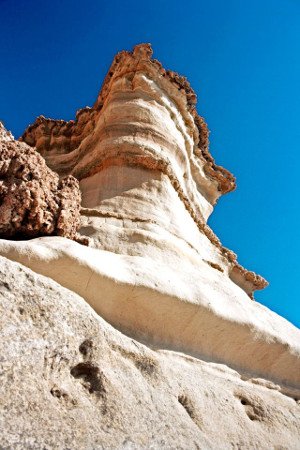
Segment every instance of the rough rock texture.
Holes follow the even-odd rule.
[[[0,448],[7,450],[30,450],[155,449],[267,449],[299,449],[300,435],[300,403],[280,392],[280,387],[264,380],[241,377],[239,373],[223,365],[206,362],[180,353],[150,349],[115,330],[96,314],[83,299],[52,281],[4,258],[0,258],[0,405]]]
[[[10,133],[8,133],[0,122],[0,236],[5,238],[18,237],[22,238],[56,234],[72,239],[76,238],[80,222],[80,212],[81,196],[78,181],[70,175],[60,180],[57,174],[47,167],[44,159],[34,150],[24,143],[16,142]]]
[[[46,237],[28,241],[20,242],[0,241],[0,253],[10,259],[22,263],[36,272],[50,277],[62,285],[82,296],[101,316],[119,330],[151,346],[180,351],[208,361],[219,362],[226,364],[249,377],[264,378],[281,385],[283,391],[293,396],[300,396],[300,330],[264,306],[253,301],[222,272],[213,268],[204,261],[197,259],[193,253],[185,254],[183,246],[170,251],[167,245],[163,248],[164,262],[159,253],[141,256],[121,255],[98,249],[89,248],[60,237]],[[176,253],[180,249],[184,258],[190,257],[194,264],[182,264]],[[161,246],[166,243],[162,239]]]
[[[40,117],[24,134],[19,148],[26,148],[24,142],[38,150],[51,168],[63,176],[72,175],[79,179],[82,196],[80,235],[90,238],[90,248],[63,237],[41,237],[25,241],[0,240],[0,254],[33,270],[35,274],[5,259],[3,289],[5,331],[4,350],[6,392],[13,392],[16,415],[4,407],[6,434],[1,448],[70,448],[74,449],[123,448],[275,448],[296,448],[299,440],[299,406],[295,400],[300,399],[300,330],[267,308],[253,301],[253,291],[265,287],[267,283],[261,276],[240,267],[233,252],[223,247],[206,222],[219,196],[235,188],[234,178],[228,171],[216,165],[208,150],[208,131],[204,121],[195,111],[195,95],[186,80],[173,72],[165,71],[152,56],[150,45],[136,46],[133,52],[122,52],[116,56],[94,106],[78,111],[75,122],[56,121]],[[12,142],[10,136],[4,135],[4,148]],[[23,415],[18,414],[19,403],[25,411]],[[21,305],[9,308],[9,302]],[[83,299],[100,315],[93,312]]]

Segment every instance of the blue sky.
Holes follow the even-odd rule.
[[[78,108],[93,104],[107,70],[115,53],[141,42],[152,42],[155,57],[166,67],[186,75],[198,96],[198,112],[205,117],[211,130],[210,149],[217,162],[233,172],[237,178],[238,189],[220,200],[209,222],[224,244],[238,254],[240,263],[266,277],[271,284],[268,288],[256,294],[256,299],[300,327],[300,303],[298,299],[299,269],[299,227],[300,99],[300,2],[296,0],[222,0],[200,0],[180,2],[167,0],[75,1],[0,0],[0,118],[16,137],[40,114],[54,118],[72,119]]]

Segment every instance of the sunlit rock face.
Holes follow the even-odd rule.
[[[1,357],[0,410],[1,423],[0,448],[17,450],[66,449],[78,450],[103,449],[162,450],[179,449],[194,450],[245,449],[249,450],[298,449],[300,438],[300,403],[282,392],[280,386],[260,378],[246,377],[224,365],[203,361],[181,353],[159,349],[152,349],[114,329],[90,308],[84,299],[49,279],[15,262],[0,257],[0,353]],[[106,303],[106,291],[98,292],[98,299]]]
[[[261,377],[280,384],[284,392],[295,396],[300,386],[300,332],[285,320],[251,299],[253,291],[266,286],[265,279],[239,266],[234,253],[223,247],[206,222],[219,196],[235,189],[234,177],[227,171],[216,165],[208,150],[208,133],[206,125],[195,109],[196,97],[186,80],[173,72],[164,70],[156,60],[151,59],[152,53],[150,45],[136,46],[133,52],[122,52],[115,57],[95,104],[78,112],[75,121],[57,121],[41,117],[25,131],[22,140],[39,151],[51,169],[63,176],[72,175],[79,179],[82,196],[81,223],[80,233],[89,239],[90,244],[87,248],[63,238],[42,238],[24,242],[0,241],[1,254],[53,279],[81,296],[108,322],[123,332],[151,346],[184,352],[209,361],[224,363],[250,377]]]
[[[75,122],[54,121],[41,117],[27,129],[22,138],[25,142],[37,148],[52,169],[62,175],[72,174],[80,180],[83,199],[83,217],[95,217],[96,229],[105,222],[109,230],[111,224],[117,225],[116,219],[127,222],[123,229],[134,228],[137,233],[146,226],[157,230],[158,234],[170,232],[170,247],[173,247],[173,238],[182,239],[204,257],[211,255],[213,260],[208,263],[216,264],[249,294],[266,286],[265,280],[246,271],[237,264],[235,254],[221,246],[216,236],[205,223],[219,196],[236,188],[234,178],[227,170],[216,165],[208,151],[208,131],[205,123],[195,110],[196,97],[185,78],[163,69],[158,61],[151,59],[152,51],[148,44],[135,46],[133,53],[122,52],[116,56],[105,80],[99,96],[94,106],[79,111]],[[116,244],[106,246],[101,241],[101,248],[117,252]],[[131,245],[123,245],[121,253],[134,252]],[[95,245],[102,234],[96,231]],[[84,218],[83,226],[89,220]]]

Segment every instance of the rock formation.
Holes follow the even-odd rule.
[[[28,427],[29,396],[34,394],[37,422],[42,403],[49,402],[49,409],[37,428],[46,426],[49,447],[55,438],[53,430],[57,421],[67,421],[67,433],[57,448],[294,448],[299,440],[300,356],[300,331],[284,319],[253,300],[253,291],[264,288],[267,283],[262,277],[241,267],[232,251],[224,248],[206,222],[218,198],[236,187],[234,177],[226,170],[216,165],[208,150],[208,131],[205,123],[195,110],[196,97],[185,78],[163,69],[159,62],[153,59],[150,45],[135,46],[134,52],[121,52],[115,58],[93,107],[79,110],[74,121],[58,121],[40,117],[24,133],[18,146],[34,147],[45,159],[49,167],[61,177],[74,176],[79,180],[82,198],[80,235],[89,239],[89,248],[64,237],[51,236],[23,241],[0,240],[0,253],[3,257],[3,276],[29,278],[20,291],[10,290],[9,277],[3,281],[4,299],[9,298],[13,312],[6,320],[8,329],[16,320],[27,349],[40,349],[31,362],[40,370],[34,377],[30,371],[26,379],[34,388],[24,393],[23,400],[27,412],[21,429]],[[30,327],[23,330],[18,321],[20,304],[30,303],[26,291],[33,293],[38,316],[30,312]],[[34,440],[31,448],[45,448],[45,435],[30,428]],[[27,336],[42,336],[44,344],[34,344]],[[56,423],[50,421],[52,408],[59,412]],[[6,367],[15,365],[14,359],[8,355]],[[21,448],[29,442],[15,437]],[[0,446],[14,445],[8,438]],[[55,317],[64,317],[64,323],[57,323]],[[48,375],[39,382],[44,369]],[[85,301],[100,315],[95,315]],[[9,415],[5,425],[10,429]],[[21,358],[19,349],[14,358]],[[86,432],[87,422],[92,431]],[[45,298],[45,288],[50,298]]]
[[[6,131],[0,122],[0,236],[6,238],[18,237],[23,238],[31,238],[44,235],[57,235],[72,239],[77,238],[77,232],[80,225],[80,212],[81,196],[78,181],[70,175],[60,180],[57,174],[47,167],[44,159],[33,149],[24,143],[14,141],[12,135]]]
[[[136,228],[143,228],[143,223],[153,224],[186,241],[188,246],[197,250],[199,246],[210,247],[215,256],[216,264],[250,295],[254,290],[264,288],[267,284],[263,278],[243,269],[237,262],[235,254],[222,246],[206,222],[218,198],[223,194],[235,189],[235,178],[226,170],[216,165],[208,150],[208,129],[203,119],[199,117],[195,109],[196,97],[185,78],[163,69],[158,61],[151,59],[152,51],[149,45],[143,44],[135,47],[133,53],[121,52],[115,57],[95,105],[78,111],[75,121],[67,122],[47,119],[42,116],[24,132],[22,140],[39,151],[51,168],[62,176],[72,174],[81,181],[84,208],[82,216],[112,219],[111,224],[117,219],[129,221],[125,229],[133,222],[140,224]],[[119,243],[111,245],[100,242],[100,248],[115,252]]]
[[[261,379],[245,378],[227,366],[199,360],[190,356],[162,349],[155,351],[117,331],[96,314],[82,298],[47,278],[37,274],[19,264],[0,257],[0,355],[1,381],[0,448],[7,450],[33,450],[148,449],[205,449],[299,449],[300,406],[294,399],[282,394],[279,386]],[[106,294],[99,292],[99,297],[104,303]]]

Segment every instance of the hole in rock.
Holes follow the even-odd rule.
[[[72,399],[67,393],[56,386],[53,386],[50,391],[51,395],[55,398],[62,402],[68,407],[74,407],[78,404],[76,399]]]
[[[10,285],[6,282],[2,282],[1,285],[8,290],[11,290]]]
[[[104,376],[98,367],[90,362],[84,362],[78,364],[71,369],[71,374],[74,378],[78,379],[82,379],[84,387],[91,393],[95,392],[103,396],[106,392],[104,384]]]
[[[258,399],[254,400],[253,399],[249,399],[242,395],[238,395],[237,397],[242,405],[244,406],[244,409],[246,414],[251,421],[262,421],[267,419],[265,418],[267,418],[265,409],[263,405]]]
[[[92,340],[88,339],[87,339],[81,343],[79,347],[79,350],[82,355],[86,356],[91,353],[91,352],[93,345]]]
[[[59,398],[67,396],[67,394],[63,392],[58,388],[56,387],[52,387],[54,388],[51,388],[50,392],[53,397]]]

